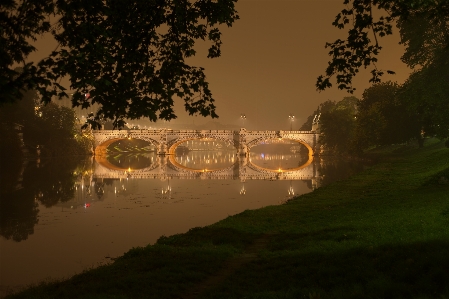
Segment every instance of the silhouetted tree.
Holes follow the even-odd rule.
[[[0,102],[11,101],[19,97],[19,91],[26,87],[38,90],[44,102],[49,103],[52,96],[67,96],[58,80],[66,76],[70,78],[71,89],[75,91],[72,98],[73,105],[86,108],[95,103],[101,104],[94,119],[98,122],[103,119],[113,120],[114,127],[123,127],[125,118],[133,119],[145,117],[153,121],[160,119],[168,120],[176,118],[173,107],[175,97],[183,99],[187,113],[216,117],[214,102],[203,68],[187,65],[185,59],[195,55],[195,41],[208,39],[211,43],[208,54],[211,59],[221,55],[221,33],[217,26],[221,24],[231,26],[238,17],[234,8],[234,0],[204,0],[192,1],[176,0],[172,1],[164,0],[102,1],[98,0],[64,1],[40,0],[31,6],[28,1],[8,0],[0,9],[0,28],[8,28],[2,34],[2,58],[0,68],[6,75],[0,79]],[[19,74],[10,69],[15,62],[23,62],[28,54],[35,49],[27,41],[44,32],[51,32],[59,44],[57,48],[37,65],[25,64],[23,73]],[[47,21],[53,13],[57,16],[52,27]],[[20,42],[18,52],[14,47],[16,39]]]
[[[411,74],[399,92],[399,97],[403,103],[407,105],[408,111],[413,114],[416,125],[415,132],[423,130],[424,134],[430,136],[436,136],[440,138],[449,138],[449,49],[448,48],[447,55],[443,55],[437,58],[434,62]]]
[[[341,29],[349,27],[348,35],[345,40],[339,39],[332,43],[326,43],[326,48],[330,48],[329,54],[332,58],[326,70],[325,74],[318,77],[316,86],[319,91],[333,86],[329,79],[335,75],[338,88],[347,90],[352,93],[355,89],[352,85],[352,80],[362,67],[366,68],[372,66],[370,82],[376,83],[380,82],[380,77],[386,72],[376,67],[377,57],[382,49],[379,38],[392,34],[392,27],[396,22],[400,29],[401,41],[407,47],[401,59],[411,67],[418,65],[426,65],[432,62],[435,54],[449,48],[449,0],[344,0],[346,7],[336,17],[332,24],[336,27]],[[372,16],[375,9],[386,12],[377,19]],[[395,73],[387,69],[387,73]],[[374,37],[373,41],[370,36]]]
[[[449,117],[448,117],[449,105],[449,13],[447,9],[449,6],[449,1],[434,1],[442,6],[442,11],[437,12],[424,10],[416,11],[410,14],[408,18],[399,20],[398,25],[401,35],[401,41],[406,47],[402,60],[410,66],[418,69],[412,74],[402,87],[399,94],[402,100],[406,103],[408,108],[414,115],[422,130],[429,135],[436,135],[437,137],[444,138],[449,136]]]
[[[32,43],[37,37],[51,29],[49,17],[55,10],[54,1],[50,0],[35,0],[31,1],[3,0],[0,6],[0,105],[4,103],[12,103],[23,97],[23,91],[31,90],[38,85],[46,86],[49,82],[32,62],[27,63],[26,59],[29,54],[36,50]],[[18,63],[24,66],[20,69],[12,69],[12,66]]]
[[[349,26],[348,37],[344,40],[339,39],[332,43],[327,43],[325,47],[330,48],[329,54],[332,58],[326,70],[325,75],[319,76],[316,85],[319,91],[333,86],[329,79],[335,75],[338,88],[348,90],[351,94],[355,89],[352,85],[352,80],[361,67],[373,67],[370,82],[378,83],[385,71],[377,69],[376,64],[378,55],[382,49],[379,38],[392,33],[394,23],[398,27],[402,43],[406,49],[401,59],[411,68],[418,68],[402,87],[398,97],[388,97],[393,103],[387,104],[382,100],[364,111],[359,120],[360,125],[357,140],[359,149],[365,144],[374,142],[383,143],[395,142],[406,139],[413,133],[420,140],[421,129],[428,135],[435,135],[441,138],[449,137],[449,119],[447,115],[449,108],[449,55],[449,0],[411,0],[407,1],[393,0],[344,0],[347,7],[338,14],[333,25],[341,29]],[[375,20],[372,12],[374,9],[387,12]],[[390,115],[396,113],[397,118],[386,117],[387,110]],[[416,121],[411,124],[407,118],[411,115]],[[377,116],[380,126],[374,126],[374,120]],[[362,136],[368,132],[374,134],[372,139],[368,136]],[[399,116],[399,110],[405,111]],[[389,135],[384,132],[391,130]],[[387,135],[393,139],[388,140]],[[401,123],[402,128],[397,126]]]

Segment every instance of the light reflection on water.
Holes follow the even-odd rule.
[[[110,155],[107,159],[115,170],[106,170],[110,175],[96,173],[100,168],[105,171],[104,163],[101,167],[92,159],[81,161],[68,160],[31,162],[24,164],[16,179],[19,183],[13,186],[2,186],[1,202],[0,275],[1,287],[0,294],[4,294],[7,288],[37,282],[50,277],[55,278],[67,277],[100,263],[106,263],[133,247],[154,243],[161,236],[185,232],[193,227],[208,225],[245,210],[283,203],[293,196],[310,192],[313,184],[312,180],[287,180],[280,174],[267,172],[271,179],[259,180],[253,169],[241,162],[234,152],[225,149],[220,151],[193,151],[177,153],[176,161],[186,168],[201,169],[219,169],[228,168],[232,177],[216,176],[211,171],[208,176],[179,175],[170,163],[153,153]],[[285,169],[295,167],[308,158],[292,153],[262,155],[256,152],[248,158],[253,164],[265,168],[281,166]],[[120,178],[115,175],[131,169],[151,169],[158,172],[151,178],[137,179],[130,175]],[[313,166],[315,170],[321,167],[320,161],[314,161]]]

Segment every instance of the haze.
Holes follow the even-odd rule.
[[[346,30],[339,30],[331,25],[335,17],[344,7],[343,0],[239,0],[236,5],[240,18],[232,28],[222,27],[222,56],[215,59],[207,59],[207,42],[198,42],[196,57],[188,60],[192,65],[204,67],[206,75],[216,102],[218,119],[214,120],[224,125],[243,126],[251,130],[290,130],[289,114],[295,114],[293,129],[298,129],[319,104],[329,99],[337,101],[350,94],[335,87],[324,92],[316,92],[315,85],[317,76],[323,73],[329,60],[328,50],[324,48],[325,43],[345,37]],[[397,75],[385,75],[383,80],[390,80],[402,83],[411,71],[399,60],[404,48],[399,43],[399,33],[394,29],[394,35],[380,40],[384,51],[380,54],[378,68],[383,69],[393,69]],[[182,100],[178,100],[175,105],[177,119],[165,124],[166,127],[209,123],[212,118],[195,117],[189,116],[184,110]],[[28,58],[36,61],[42,58],[55,48],[56,42],[46,35],[37,42],[38,51]],[[362,71],[354,81],[357,91],[354,95],[360,98],[364,89],[370,86],[368,80],[370,76],[369,71]],[[149,121],[141,120],[133,123],[144,125],[153,125]],[[247,116],[244,125],[240,117],[241,113]],[[69,84],[63,80],[62,84],[69,89]]]

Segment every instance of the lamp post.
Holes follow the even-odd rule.
[[[247,118],[245,114],[241,114],[240,119],[242,119],[243,126],[244,128],[244,124],[246,119]]]
[[[292,124],[295,118],[295,116],[291,114],[290,113],[289,118],[291,126],[290,127],[290,131],[292,131]]]

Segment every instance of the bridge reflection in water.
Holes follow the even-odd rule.
[[[257,164],[257,158],[253,156],[242,156],[233,154],[227,153],[227,157],[230,165],[224,167],[216,157],[203,157],[205,160],[200,169],[193,168],[191,163],[186,163],[189,158],[184,157],[153,155],[150,165],[139,169],[125,168],[121,166],[114,165],[106,156],[95,156],[93,162],[93,170],[90,178],[96,181],[103,179],[158,179],[162,181],[173,179],[216,179],[239,180],[243,182],[250,180],[295,180],[311,181],[313,189],[320,187],[321,178],[319,172],[318,162],[314,160],[314,157],[309,155],[303,164],[285,169],[281,167],[274,169],[266,168]],[[221,164],[222,168],[217,169],[216,166]]]

